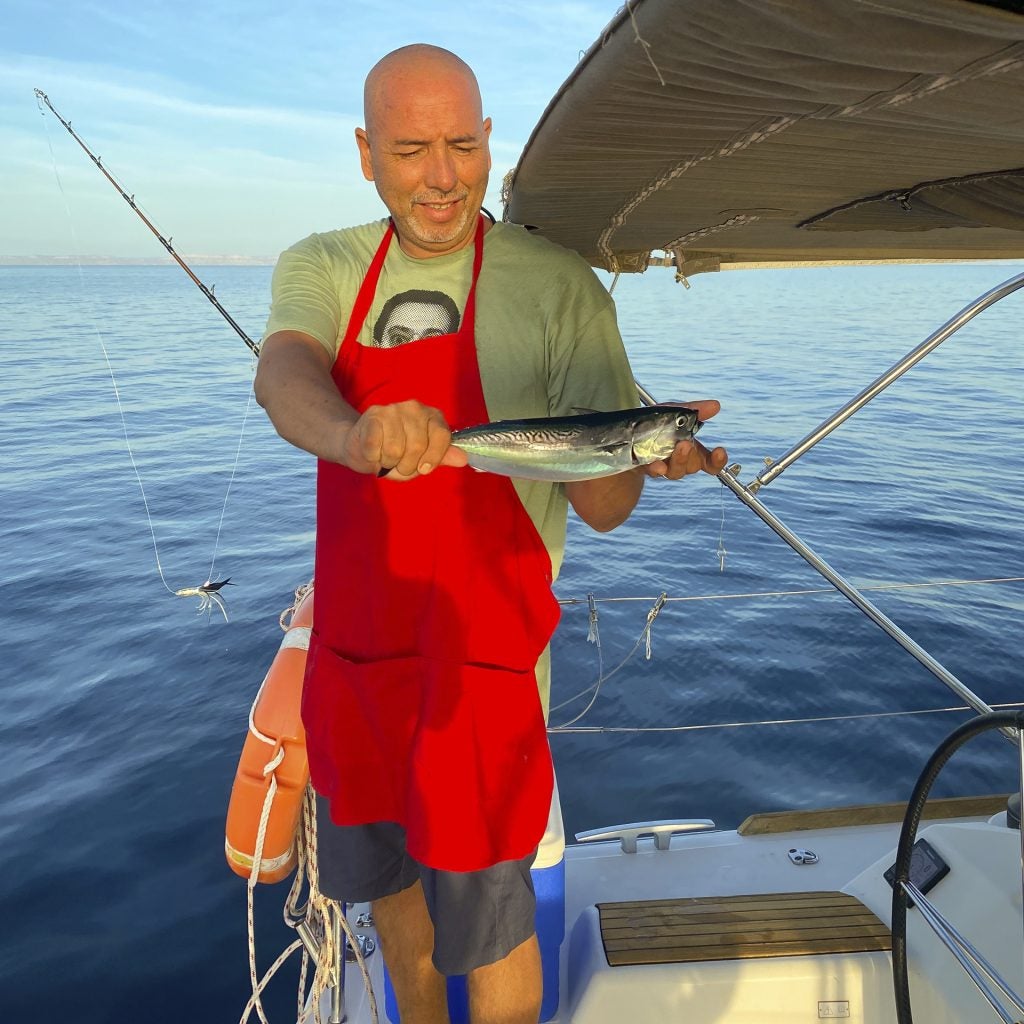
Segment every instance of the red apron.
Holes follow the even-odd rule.
[[[529,854],[543,837],[554,779],[534,666],[557,625],[559,609],[551,591],[551,559],[508,478],[445,466],[408,483],[389,482],[321,460],[318,467],[314,624],[303,693],[303,713],[312,783],[330,801],[332,821],[345,825],[392,820],[406,827],[408,852],[421,863],[446,870],[470,871]],[[440,409],[453,429],[488,421],[474,342],[475,292],[483,255],[483,218],[475,235],[472,282],[460,331],[387,349],[360,345],[357,339],[370,308],[394,229],[389,227],[362,283],[332,374],[341,394],[355,409],[413,399]]]

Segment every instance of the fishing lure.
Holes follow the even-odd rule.
[[[200,586],[184,588],[175,591],[175,596],[186,598],[199,597],[198,613],[210,612],[215,604],[228,622],[228,617],[223,596],[219,593],[220,589],[226,585],[232,585],[230,578],[219,581],[208,580]]]

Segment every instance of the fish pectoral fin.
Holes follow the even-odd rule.
[[[631,442],[624,442],[620,441],[598,446],[596,450],[600,452],[615,456],[620,454],[627,450],[632,451],[632,447]]]

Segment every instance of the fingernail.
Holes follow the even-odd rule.
[[[418,472],[422,474],[428,473],[433,467],[432,463],[426,462],[422,462],[418,468]]]

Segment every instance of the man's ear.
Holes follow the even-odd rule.
[[[487,146],[488,162],[488,170],[491,170],[492,166],[492,159],[489,148],[489,138],[491,133],[492,123],[491,119],[488,116],[483,123],[485,145]]]
[[[355,128],[355,136],[360,155],[360,163],[362,172],[366,180],[373,181],[374,177],[369,141],[366,132],[363,128]]]

